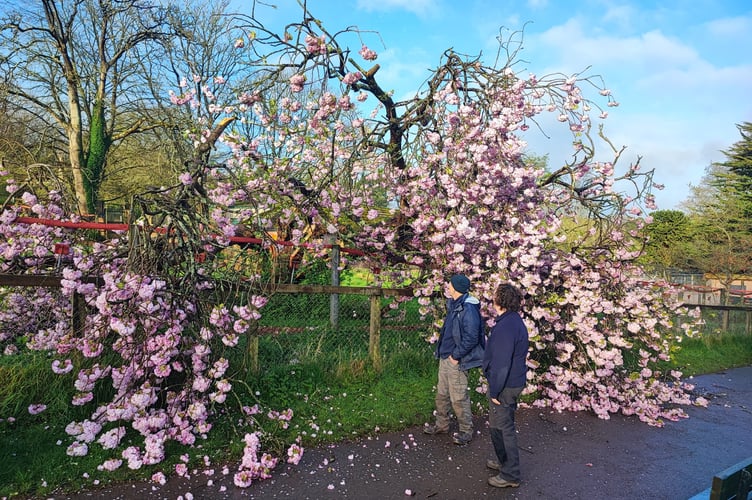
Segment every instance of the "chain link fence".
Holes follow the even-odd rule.
[[[264,367],[286,365],[291,366],[317,364],[339,372],[346,370],[358,371],[369,366],[380,369],[382,364],[407,355],[423,357],[432,353],[433,348],[426,340],[433,332],[434,317],[421,317],[417,298],[401,299],[382,296],[382,291],[376,288],[352,288],[352,293],[340,293],[348,288],[321,286],[319,292],[297,292],[275,293],[264,308],[255,332],[257,346],[252,348],[257,354],[257,368],[264,371]],[[324,292],[332,287],[338,291],[334,305],[331,293]]]

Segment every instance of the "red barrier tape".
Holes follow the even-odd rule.
[[[17,217],[14,222],[29,224],[37,224],[49,226],[70,228],[75,229],[90,229],[116,231],[126,231],[130,228],[128,224],[118,223],[78,222],[44,219],[28,217]],[[234,236],[229,238],[231,243],[260,245],[267,241],[259,238]],[[295,245],[293,242],[280,240],[270,240],[275,244],[285,246],[300,246],[306,248],[315,248],[315,245],[309,244]],[[342,247],[340,251],[357,256],[365,256],[366,253],[357,249]],[[154,230],[160,232],[165,232],[161,227]],[[331,248],[333,245],[324,245],[323,248]]]

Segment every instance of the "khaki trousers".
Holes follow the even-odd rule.
[[[458,421],[460,434],[473,433],[472,411],[468,385],[467,372],[462,370],[447,358],[439,360],[438,382],[435,400],[436,410],[436,426],[441,429],[449,428],[449,418],[450,410],[454,411]]]

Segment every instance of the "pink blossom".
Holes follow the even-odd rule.
[[[57,374],[62,375],[69,372],[73,369],[73,362],[69,359],[63,360],[62,365],[59,359],[52,362],[52,371]]]
[[[251,93],[245,92],[239,96],[239,100],[242,104],[251,105],[262,100],[262,98],[260,94],[256,92]],[[302,86],[302,81],[301,84]]]
[[[348,73],[344,76],[342,82],[348,85],[355,83],[363,77],[362,73],[355,71],[357,72],[352,72]]]
[[[360,49],[359,53],[364,60],[371,61],[377,59],[377,53],[370,49],[365,45],[362,45],[361,49]]]
[[[47,407],[46,405],[42,404],[30,404],[28,408],[28,412],[32,415],[36,415],[45,411]]]
[[[249,487],[252,483],[253,479],[251,471],[246,470],[241,470],[234,475],[233,480],[235,485],[241,488],[245,488]]]
[[[123,461],[124,460],[118,459],[108,459],[100,466],[103,470],[112,471],[116,470],[117,469],[122,465]]]
[[[303,90],[303,86],[306,80],[306,76],[301,74],[297,74],[290,77],[290,84],[292,92],[300,92]]]
[[[117,447],[122,439],[125,435],[126,431],[125,427],[120,426],[112,429],[100,435],[100,436],[97,442],[101,444],[103,449],[112,449]]]
[[[287,462],[294,465],[298,465],[302,457],[304,452],[304,448],[297,444],[292,444],[287,451],[287,455],[288,457]]]
[[[85,456],[88,454],[88,447],[86,443],[78,441],[76,441],[69,445],[66,451],[67,455],[76,457]]]
[[[177,475],[182,477],[186,476],[188,472],[188,468],[186,464],[184,463],[180,463],[175,465],[175,471]]]

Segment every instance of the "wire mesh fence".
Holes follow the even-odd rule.
[[[700,331],[701,335],[744,334],[748,335],[752,334],[752,307],[746,306],[714,306],[704,305],[699,307],[701,311],[702,323]]]
[[[251,333],[244,356],[252,371],[261,370],[273,366],[318,364],[336,371],[342,367],[377,366],[392,359],[430,358],[433,347],[425,341],[435,330],[435,317],[422,317],[417,299],[410,297],[385,296],[384,290],[374,287],[329,287],[324,284],[287,289],[284,293],[272,293],[255,328]],[[752,308],[743,306],[713,306],[701,305],[700,309],[703,322],[700,331],[701,335],[740,334],[752,334]],[[46,301],[53,301],[59,293],[59,278],[53,284],[50,277],[8,276],[0,281],[3,292],[0,296],[6,324],[10,315],[15,312],[21,296],[10,292],[24,289],[23,298],[36,297],[32,290],[37,287]],[[59,317],[48,318],[50,325],[35,326],[41,318],[22,326],[24,338],[36,344],[44,341],[47,332],[66,328]],[[78,320],[74,302],[71,306],[70,324],[86,322]],[[20,335],[20,331],[4,327],[3,332],[9,337]],[[337,308],[332,307],[332,290],[337,291]],[[409,290],[392,289],[396,295],[409,294]],[[3,351],[12,343],[12,338],[4,338]],[[29,328],[38,329],[41,333],[28,332]],[[444,309],[438,304],[437,312]]]
[[[432,334],[434,317],[421,317],[417,300],[413,298],[406,300],[355,293],[351,294],[337,294],[336,317],[333,318],[332,295],[325,293],[280,293],[272,296],[262,311],[262,316],[257,325],[259,367],[284,364],[291,365],[318,363],[333,365],[350,366],[363,364],[380,365],[382,359],[387,360],[400,353],[411,352],[429,353],[431,349],[425,339]],[[374,314],[378,315],[376,331],[374,331]]]

